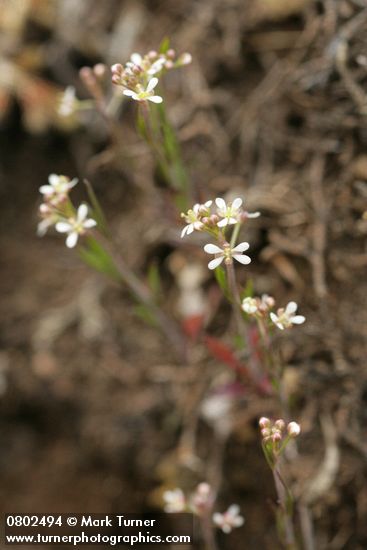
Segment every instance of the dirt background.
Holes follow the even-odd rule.
[[[162,490],[179,485],[188,491],[214,473],[220,482],[218,510],[237,501],[246,519],[245,526],[229,536],[217,538],[221,549],[278,549],[272,507],[275,498],[271,476],[261,455],[256,423],[259,416],[280,414],[273,398],[259,395],[229,368],[230,361],[202,344],[190,345],[190,365],[179,364],[162,336],[137,317],[129,293],[89,271],[55,234],[41,240],[36,236],[38,188],[51,172],[91,178],[130,266],[144,274],[153,262],[159,268],[165,303],[179,321],[180,270],[191,262],[205,267],[205,259],[194,241],[179,241],[180,223],[170,203],[169,192],[153,179],[153,161],[133,128],[134,105],[127,102],[120,115],[125,147],[115,155],[105,125],[97,115],[85,115],[81,124],[64,122],[55,115],[56,94],[65,86],[75,84],[79,97],[88,97],[77,75],[80,66],[127,61],[132,51],[148,52],[169,35],[175,49],[193,54],[193,64],[167,76],[167,111],[180,139],[197,197],[205,200],[228,192],[245,194],[249,210],[261,209],[262,215],[248,230],[253,263],[238,275],[252,281],[256,293],[269,292],[281,304],[295,298],[308,321],[280,341],[287,366],[286,376],[294,418],[303,425],[299,456],[289,467],[296,496],[307,495],[314,520],[316,549],[357,550],[367,549],[366,421],[367,386],[366,363],[367,106],[367,7],[364,1],[202,0],[149,1],[87,0],[0,0],[0,244],[1,248],[0,383],[0,491],[3,512],[146,512],[160,510]],[[212,276],[205,269],[200,282],[208,312],[207,334],[229,344],[230,310],[221,300]],[[225,438],[217,421],[206,419],[201,404],[213,394],[232,398]],[[74,195],[83,198],[82,187]]]

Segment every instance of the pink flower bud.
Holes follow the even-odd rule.
[[[269,427],[271,423],[269,419],[266,417],[261,417],[259,421],[259,426],[262,428],[267,428]]]
[[[288,434],[292,437],[297,437],[300,433],[301,429],[299,424],[295,422],[290,422],[287,427]]]
[[[111,72],[117,74],[121,74],[123,71],[123,66],[119,63],[117,63],[111,66]]]
[[[271,432],[269,428],[264,428],[261,430],[261,434],[264,438],[270,436]]]
[[[166,53],[167,58],[172,59],[174,59],[176,55],[176,53],[174,49],[169,49]]]
[[[283,419],[279,419],[275,421],[274,425],[278,430],[283,431],[285,428],[285,423]]]
[[[273,442],[277,442],[281,440],[282,438],[282,437],[281,433],[277,432],[275,432],[272,436],[272,438]]]

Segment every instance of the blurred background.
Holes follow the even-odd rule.
[[[352,550],[367,548],[366,424],[367,420],[366,330],[367,138],[367,6],[365,0],[145,0],[0,0],[0,241],[1,245],[0,424],[0,489],[3,512],[145,512],[161,510],[163,490],[178,486],[188,490],[207,477],[207,467],[220,469],[219,509],[237,501],[247,521],[244,527],[220,539],[221,549],[277,548],[272,504],[275,498],[271,476],[262,457],[256,423],[259,416],[278,414],[273,398],[256,395],[235,379],[230,358],[218,348],[197,347],[190,366],[179,365],[161,335],[137,316],[129,293],[90,271],[56,234],[40,240],[36,235],[39,189],[51,172],[91,180],[130,266],[142,274],[153,264],[158,268],[165,301],[179,320],[187,290],[180,274],[191,265],[197,266],[191,289],[209,315],[208,332],[213,338],[225,337],[230,316],[198,247],[179,240],[180,222],[169,210],[167,190],[156,180],[151,156],[134,129],[134,102],[122,104],[120,120],[125,146],[116,156],[103,118],[91,111],[63,119],[57,109],[60,93],[71,84],[81,99],[89,96],[79,78],[80,67],[125,62],[133,52],[155,50],[167,35],[177,52],[190,51],[193,63],[166,76],[166,109],[176,130],[197,196],[204,200],[228,194],[245,196],[248,209],[263,212],[248,229],[253,261],[242,276],[250,278],[255,292],[273,294],[280,305],[296,299],[308,322],[283,339],[282,346],[294,417],[302,425],[301,454],[291,467],[296,496],[305,495],[314,515],[317,549]],[[236,382],[235,396],[229,406],[225,389]],[[81,185],[74,196],[84,197]]]

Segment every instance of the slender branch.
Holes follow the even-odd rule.
[[[261,377],[261,372],[251,351],[251,344],[247,328],[243,321],[241,307],[241,301],[234,270],[233,262],[226,264],[227,275],[230,293],[231,293],[233,310],[236,322],[238,334],[242,337],[246,348],[248,361],[249,361],[249,367],[255,380],[259,380]]]
[[[99,233],[95,232],[94,236],[105,250],[113,259],[114,263],[120,274],[122,279],[137,299],[141,303],[149,309],[165,335],[172,345],[175,351],[177,356],[182,362],[186,362],[187,358],[186,342],[182,334],[179,330],[175,322],[164,313],[156,304],[149,290],[136,276],[130,269],[125,262],[117,246],[111,241]]]

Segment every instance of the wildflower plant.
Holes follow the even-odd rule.
[[[249,212],[245,209],[243,196],[230,200],[220,197],[189,206],[192,202],[193,189],[182,159],[179,143],[165,111],[165,94],[162,77],[169,71],[188,65],[192,56],[186,52],[178,56],[165,39],[157,52],[153,50],[144,55],[133,53],[125,64],[116,62],[110,70],[103,64],[81,68],[80,76],[92,99],[78,100],[74,87],[67,87],[58,105],[59,116],[74,116],[80,111],[93,108],[99,113],[109,129],[113,146],[119,155],[124,143],[119,117],[119,107],[123,101],[129,101],[136,115],[137,130],[149,147],[154,157],[158,174],[170,191],[169,195],[180,209],[183,223],[181,238],[189,239],[197,232],[207,236],[208,240],[202,251],[211,256],[207,267],[213,272],[224,295],[232,305],[237,334],[236,343],[240,358],[245,360],[250,381],[259,389],[264,381],[270,380],[282,418],[274,422],[264,417],[260,420],[263,450],[267,462],[272,471],[278,496],[280,535],[288,548],[295,548],[293,520],[293,499],[283,477],[283,470],[286,466],[285,455],[300,431],[299,425],[290,421],[289,398],[284,388],[283,379],[284,367],[275,341],[277,333],[291,330],[305,322],[305,317],[297,313],[298,305],[292,300],[284,307],[276,308],[276,299],[266,294],[256,297],[237,281],[237,269],[245,269],[252,261],[251,245],[239,235],[244,232],[248,223],[260,216],[260,212]],[[78,180],[51,173],[47,183],[39,188],[43,201],[39,208],[38,234],[42,236],[52,229],[64,236],[67,248],[75,248],[84,262],[128,288],[144,313],[162,330],[182,363],[187,362],[187,341],[175,320],[165,311],[144,277],[136,273],[127,265],[123,251],[112,234],[103,211],[90,183],[85,181],[88,200],[76,206],[70,196]],[[169,513],[189,511],[199,518],[207,549],[212,550],[216,548],[214,528],[218,527],[226,534],[245,523],[238,506],[234,503],[225,512],[214,512],[216,493],[208,483],[202,483],[188,496],[179,488],[164,493],[165,509]]]
[[[284,464],[283,460],[283,455],[289,443],[300,434],[301,430],[300,425],[293,421],[287,424],[283,419],[279,419],[273,422],[267,417],[261,417],[259,423],[262,440],[262,448],[267,462],[272,472],[278,499],[277,520],[277,524],[280,538],[283,542],[286,548],[295,550],[297,546],[293,520],[294,499],[283,474]]]

